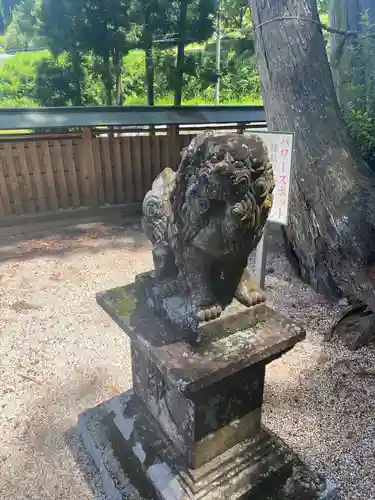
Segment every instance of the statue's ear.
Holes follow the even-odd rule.
[[[184,170],[191,162],[191,157],[189,153],[189,148],[187,147],[183,149],[181,153],[181,161],[179,166],[179,170],[180,172]]]
[[[186,157],[188,154],[188,147],[186,147],[182,149],[180,155],[181,161],[183,161]]]

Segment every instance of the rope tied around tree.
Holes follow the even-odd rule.
[[[332,27],[320,22],[321,21],[310,18],[297,16],[279,16],[281,17],[276,17],[262,22],[258,25],[254,27],[254,31],[256,31],[268,24],[278,21],[291,20],[303,21],[308,22],[315,24],[324,30],[334,34],[338,34],[347,37],[351,36],[355,37],[362,36],[359,32],[351,30],[345,30],[337,28]],[[375,33],[369,33],[368,35],[375,38]]]
[[[265,26],[277,21],[281,22],[285,20],[295,20],[300,21],[309,22],[316,25],[321,29],[333,34],[341,35],[343,37],[337,47],[334,54],[332,54],[332,60],[335,64],[335,67],[339,63],[343,50],[347,38],[352,37],[354,38],[368,36],[375,38],[375,33],[370,32],[364,35],[357,31],[335,28],[326,24],[322,23],[318,20],[310,18],[297,16],[279,16],[262,22],[258,25],[254,27],[254,33],[259,30]]]

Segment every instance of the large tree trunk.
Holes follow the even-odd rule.
[[[179,38],[177,48],[176,71],[175,86],[174,101],[174,105],[178,106],[181,105],[182,100],[183,80],[185,59],[186,29],[187,20],[188,4],[188,0],[180,0],[180,9],[178,26],[179,30]]]
[[[373,88],[375,80],[373,75],[375,68],[375,51],[373,47],[374,40],[363,36],[370,32],[375,34],[375,0],[330,0],[330,26],[344,30],[358,32],[362,37],[345,37],[341,35],[330,33],[329,37],[330,55],[330,60],[335,87],[340,104],[345,108],[349,102],[354,100],[358,103],[360,98],[364,109],[371,96],[374,92]]]
[[[146,74],[147,96],[147,105],[154,105],[154,66],[152,50],[152,39],[149,40],[147,39],[145,47],[145,54]]]
[[[375,178],[350,141],[337,101],[319,22],[315,0],[250,0],[253,20],[256,33],[256,45],[264,102],[269,130],[294,132],[295,136],[295,159],[292,179],[290,213],[286,234],[292,251],[298,260],[302,278],[317,290],[330,296],[342,294],[354,300],[358,299],[375,310]],[[312,21],[290,19],[270,21],[274,18],[297,16]]]
[[[103,70],[102,75],[105,94],[104,93],[105,100],[105,104],[109,106],[113,104],[113,94],[112,96],[113,88],[113,81],[111,71],[111,67],[110,56],[108,52],[103,58]]]
[[[145,51],[146,82],[147,90],[147,105],[154,105],[154,69],[153,48],[151,15],[152,15],[151,9],[152,7],[148,2],[142,2],[142,7],[144,11],[144,23],[143,40]]]
[[[114,57],[114,61],[113,61],[115,73],[116,81],[116,103],[118,106],[122,106],[123,102],[123,98],[122,75],[122,54],[121,52],[118,48],[115,52]]]
[[[81,57],[78,51],[73,48],[70,52],[70,57],[71,59],[74,78],[73,85],[74,89],[73,106],[83,106],[82,89],[82,62]]]

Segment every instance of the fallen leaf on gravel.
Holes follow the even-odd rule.
[[[18,301],[10,305],[11,308],[17,312],[20,312],[28,310],[40,310],[41,308],[40,306],[31,304],[27,302],[22,300],[23,301]]]
[[[21,373],[17,373],[17,375],[25,380],[27,380],[37,384],[41,386],[42,384],[42,383],[33,377],[28,376]]]

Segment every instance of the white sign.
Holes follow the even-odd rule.
[[[294,135],[290,133],[277,133],[252,131],[250,130],[245,133],[259,136],[265,143],[268,148],[273,169],[275,181],[275,188],[273,194],[273,205],[269,216],[268,221],[283,225],[287,225],[288,216],[289,194],[291,175],[291,171],[293,144]]]

